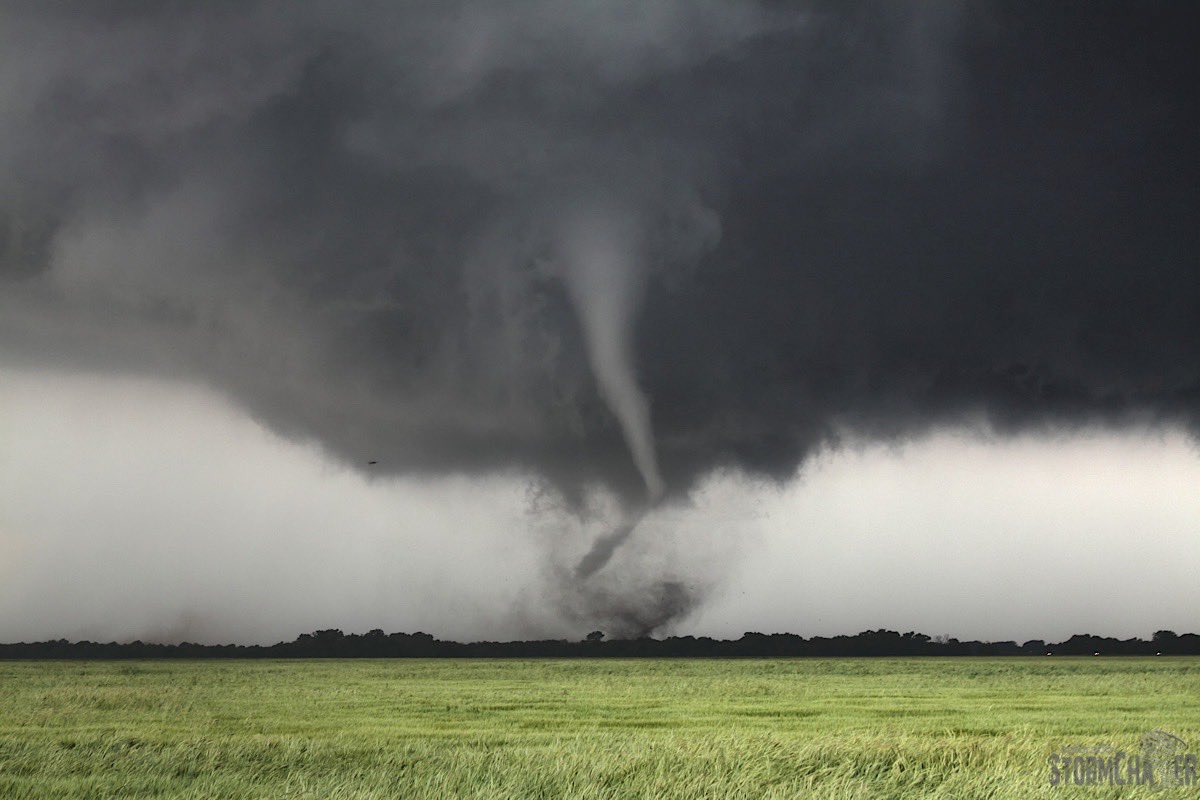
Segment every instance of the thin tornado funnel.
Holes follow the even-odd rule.
[[[628,539],[645,515],[645,511],[641,511],[633,518],[623,523],[608,533],[598,538],[587,553],[578,563],[575,570],[575,578],[584,579],[590,577],[605,566],[611,559],[618,547]]]
[[[628,215],[610,211],[591,210],[574,216],[566,227],[564,240],[565,278],[569,294],[579,316],[587,347],[590,364],[602,397],[617,419],[635,465],[643,480],[651,503],[656,502],[664,493],[664,483],[659,471],[650,419],[649,401],[637,381],[633,364],[631,340],[633,317],[641,296],[642,279],[635,256],[638,244],[638,229]]]
[[[591,367],[601,396],[618,421],[631,456],[643,480],[651,506],[664,494],[664,483],[659,470],[652,431],[648,398],[639,386],[634,369],[631,340],[634,314],[641,297],[642,277],[636,255],[640,245],[638,229],[630,214],[608,209],[593,209],[574,215],[566,227],[563,245],[567,288],[579,316]],[[610,561],[617,548],[628,539],[646,513],[646,507],[596,541],[576,567],[575,576],[582,579],[593,575]]]

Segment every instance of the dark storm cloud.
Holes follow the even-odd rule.
[[[570,495],[594,481],[636,498],[660,479],[675,493],[717,465],[787,477],[813,447],[846,428],[886,437],[982,415],[1003,429],[1146,416],[1195,424],[1200,412],[1200,277],[1197,273],[1196,26],[1186,5],[728,3],[667,3],[5,4],[0,12],[0,344],[12,360],[198,376],[227,392],[279,432],[314,438],[340,457],[403,473],[532,469]]]

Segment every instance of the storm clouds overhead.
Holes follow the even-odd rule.
[[[0,363],[13,369],[146,378],[208,387],[272,432],[377,478],[518,477],[541,485],[545,504],[578,521],[606,517],[614,548],[636,524],[680,506],[715,473],[787,483],[812,455],[845,441],[894,443],[953,427],[1009,436],[1088,430],[1200,430],[1200,339],[1196,15],[1186,3],[531,2],[0,3]],[[597,612],[638,633],[677,613],[706,582],[664,572],[629,584],[601,584],[561,601],[584,622]],[[557,567],[564,587],[578,574],[565,556]]]

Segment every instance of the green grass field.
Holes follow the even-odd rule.
[[[0,662],[0,798],[560,798],[777,798],[1200,797],[1200,788],[1050,787],[1047,756],[1059,745],[1098,743],[1135,748],[1146,731],[1166,729],[1200,751],[1200,658],[1044,658],[1040,659],[908,659],[710,660]]]

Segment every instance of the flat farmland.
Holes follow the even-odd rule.
[[[1162,790],[1145,786],[1051,786],[1048,758],[1066,747],[1095,745],[1137,751],[1148,731],[1167,731],[1200,751],[1200,658],[992,658],[988,659],[536,660],[372,660],[0,661],[0,798],[849,798],[1200,797],[1200,785]]]

